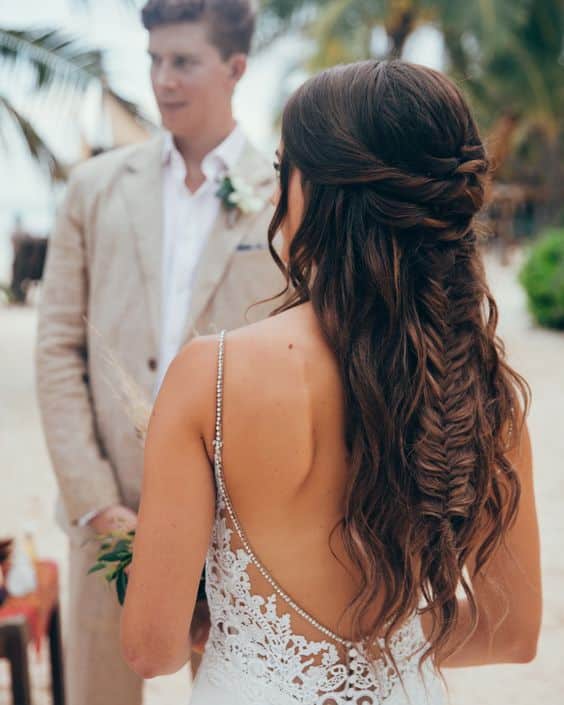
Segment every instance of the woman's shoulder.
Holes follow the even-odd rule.
[[[153,411],[153,415],[158,413],[170,419],[180,430],[189,425],[205,431],[213,424],[213,411],[215,404],[215,393],[217,369],[217,352],[219,341],[219,335],[215,336],[200,336],[192,340],[181,349],[169,366],[157,397]]]
[[[252,406],[264,399],[286,398],[291,394],[305,395],[312,369],[322,362],[324,344],[317,329],[313,314],[305,307],[297,307],[272,317],[226,333],[225,340],[225,383],[231,399],[236,398],[241,409],[248,403]],[[213,335],[199,336],[186,344],[173,361],[167,373],[163,386],[190,415],[203,413],[204,423],[208,423],[216,388],[220,337],[219,333]]]
[[[264,359],[264,355],[275,355],[281,351],[288,349],[305,352],[318,342],[319,338],[318,325],[310,305],[304,304],[287,310],[283,312],[260,321],[229,332],[226,337],[227,343],[235,354],[253,354]]]

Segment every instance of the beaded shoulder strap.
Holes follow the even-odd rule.
[[[222,462],[223,430],[223,388],[224,368],[225,340],[226,330],[221,330],[218,351],[216,394],[215,438],[213,442],[214,450],[214,461],[218,488],[222,494],[224,494],[222,470],[221,468]]]

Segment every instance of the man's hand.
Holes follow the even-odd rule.
[[[130,531],[135,529],[137,524],[137,514],[125,506],[117,505],[105,509],[100,512],[89,522],[89,526],[98,534],[105,534],[117,531]]]

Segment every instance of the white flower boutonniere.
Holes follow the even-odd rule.
[[[225,209],[229,211],[237,210],[243,214],[251,214],[260,212],[265,204],[264,199],[259,196],[253,185],[248,182],[241,176],[233,173],[228,173],[224,177],[216,194],[220,199]]]

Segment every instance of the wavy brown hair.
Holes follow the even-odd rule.
[[[310,301],[329,345],[338,361],[345,399],[345,436],[351,462],[342,529],[346,551],[362,578],[352,606],[354,636],[370,644],[383,635],[388,649],[392,632],[423,604],[433,619],[429,645],[421,659],[431,657],[438,667],[454,649],[452,641],[460,610],[457,590],[462,587],[470,606],[473,630],[477,622],[477,607],[467,569],[474,575],[487,564],[516,516],[520,492],[519,479],[507,457],[511,427],[517,430],[529,401],[526,383],[509,367],[496,334],[497,308],[486,284],[473,219],[484,202],[489,163],[474,120],[458,88],[441,73],[410,63],[369,61],[330,69],[307,81],[289,100],[282,121],[281,196],[268,233],[272,254],[287,278],[289,299],[278,311]],[[303,219],[291,243],[287,265],[280,260],[272,243],[287,213],[289,179],[295,168],[301,173],[305,202]],[[383,606],[374,619],[370,609],[383,595]]]

